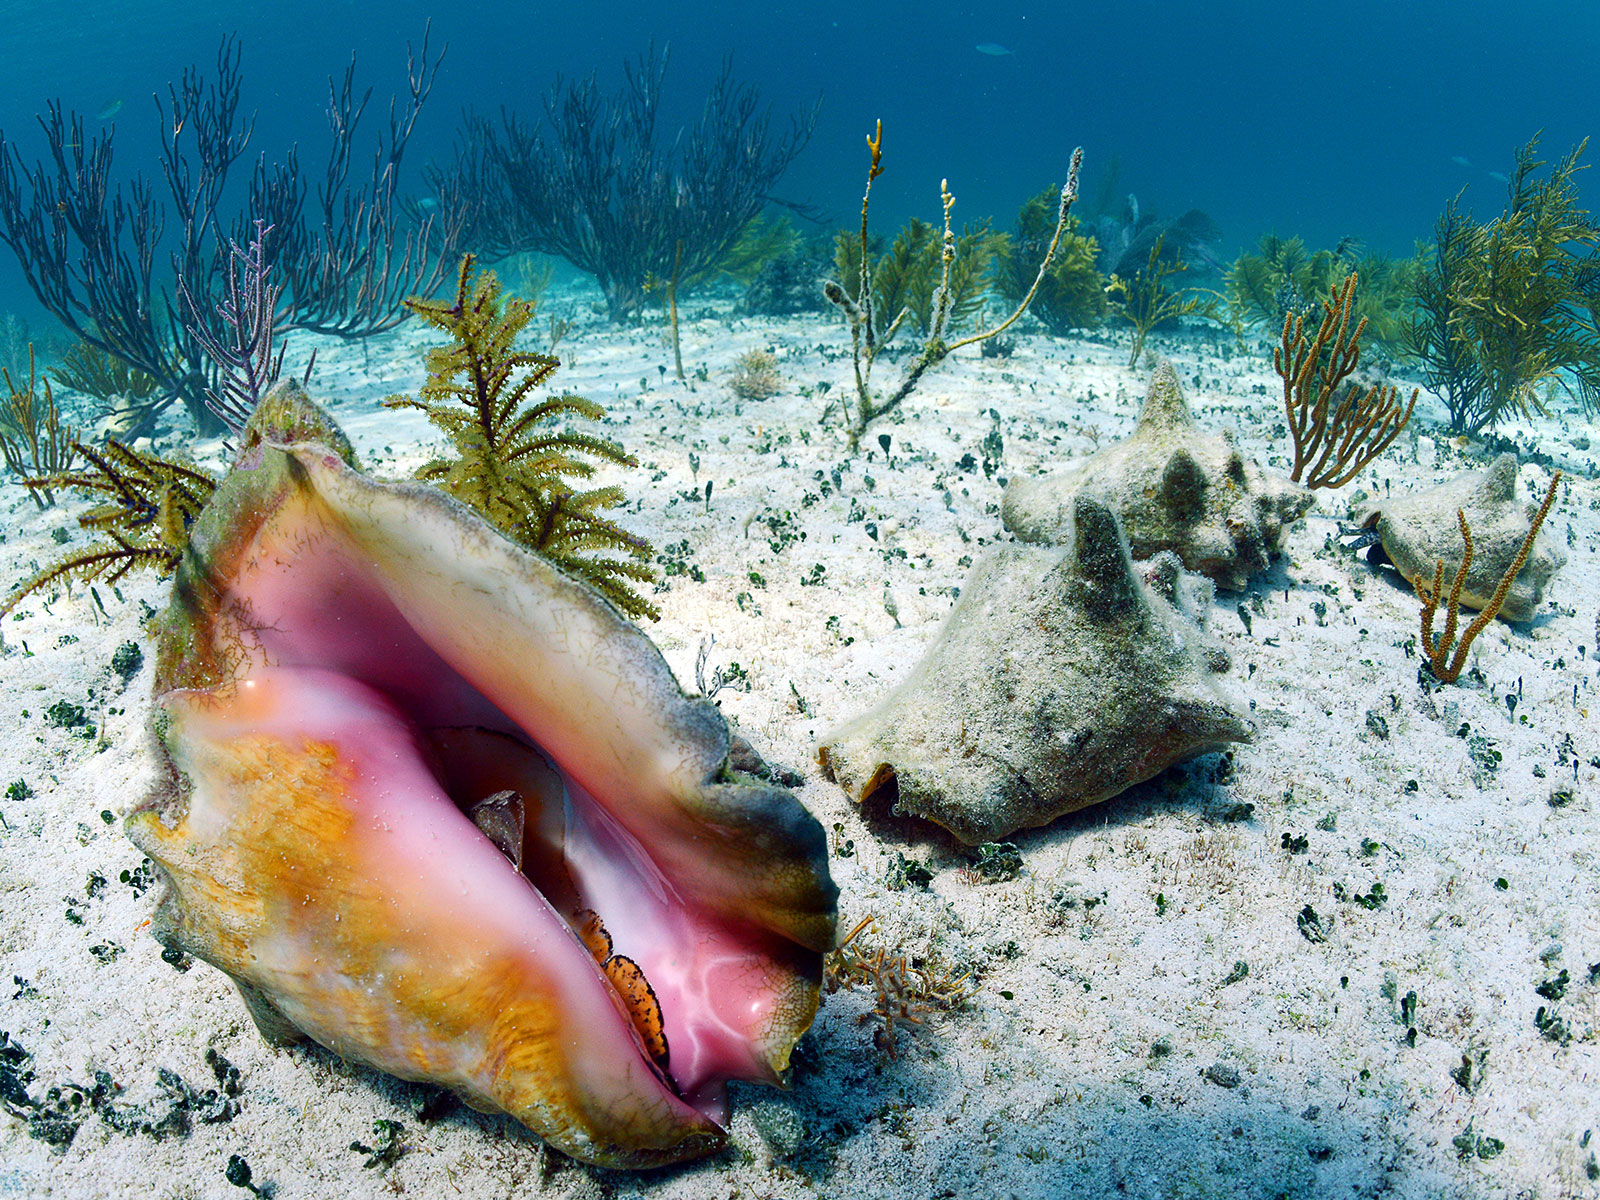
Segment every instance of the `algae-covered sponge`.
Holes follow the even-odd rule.
[[[1100,500],[1079,493],[1064,546],[998,545],[980,558],[932,648],[909,676],[879,706],[831,735],[819,751],[824,768],[859,802],[890,789],[896,811],[934,821],[970,845],[993,840],[1111,798],[1174,763],[1252,738],[1252,728],[1219,691],[1211,676],[1226,667],[1226,656],[1206,638],[1199,617],[1211,585],[1182,575],[1172,554],[1158,556],[1143,574],[1134,568],[1113,514]]]
[[[1500,454],[1485,470],[1465,472],[1433,488],[1360,506],[1351,514],[1357,525],[1378,531],[1386,555],[1408,583],[1428,585],[1442,560],[1445,579],[1453,576],[1463,559],[1463,543],[1458,528],[1457,511],[1464,513],[1470,525],[1474,553],[1457,602],[1474,610],[1483,609],[1520,551],[1537,505],[1517,501],[1518,461],[1513,453]],[[1566,554],[1549,538],[1540,536],[1505,596],[1497,616],[1509,622],[1529,622],[1542,602],[1547,582],[1566,561]]]
[[[1314,501],[1308,489],[1268,473],[1241,456],[1230,433],[1205,434],[1194,420],[1171,364],[1164,360],[1157,367],[1133,435],[1092,455],[1080,466],[1038,477],[1014,477],[1003,495],[1002,516],[1005,528],[1027,542],[1059,542],[1070,524],[1074,496],[1087,490],[1102,498],[1118,515],[1134,558],[1145,559],[1165,549],[1176,552],[1187,569],[1207,576],[1223,589],[1241,590],[1281,549],[1285,529],[1303,516]]]
[[[348,442],[295,384],[269,394],[246,428],[238,461],[198,520],[158,630],[154,725],[160,779],[153,795],[127,819],[128,836],[159,865],[168,885],[154,918],[157,937],[228,972],[267,1037],[306,1038],[394,1075],[451,1087],[477,1108],[507,1111],[568,1155],[608,1166],[649,1167],[706,1153],[725,1143],[727,1079],[778,1083],[818,1004],[823,954],[834,942],[835,900],[822,829],[788,790],[747,782],[729,769],[730,731],[712,703],[686,697],[653,643],[610,604],[434,487],[377,482],[357,470]]]

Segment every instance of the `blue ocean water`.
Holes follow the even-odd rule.
[[[740,79],[757,84],[779,118],[823,99],[815,136],[780,188],[785,198],[810,203],[839,226],[852,221],[866,168],[865,134],[884,119],[886,172],[874,191],[878,228],[891,229],[910,215],[937,218],[939,179],[949,178],[961,220],[989,216],[1005,229],[1024,198],[1061,177],[1073,145],[1085,146],[1087,191],[1116,156],[1120,191],[1136,193],[1144,210],[1172,216],[1197,206],[1221,224],[1226,255],[1272,230],[1326,246],[1349,234],[1392,254],[1407,254],[1459,189],[1481,213],[1498,211],[1514,149],[1543,128],[1547,150],[1558,154],[1590,132],[1594,111],[1591,65],[1600,55],[1600,6],[1583,2],[1286,4],[1266,0],[1195,6],[1140,0],[1111,5],[918,3],[737,5],[725,3],[489,4],[448,8],[406,0],[381,6],[337,0],[182,5],[154,0],[88,0],[79,4],[0,4],[7,80],[0,92],[0,127],[30,161],[44,150],[34,118],[49,97],[115,124],[119,172],[155,174],[153,95],[192,63],[210,69],[222,33],[237,32],[244,50],[244,106],[258,114],[251,150],[276,157],[298,140],[305,163],[318,164],[326,142],[327,78],[357,54],[361,80],[376,89],[372,121],[402,79],[406,41],[416,42],[431,15],[435,44],[449,43],[448,57],[407,159],[411,184],[428,156],[446,156],[464,107],[537,114],[541,94],[558,77],[597,73],[604,84],[621,83],[622,64],[654,41],[672,49],[667,101],[671,120],[691,117],[726,54]],[[0,255],[0,310],[38,311],[8,251]]]

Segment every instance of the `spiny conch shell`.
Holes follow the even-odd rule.
[[[824,770],[859,803],[890,796],[894,812],[936,822],[968,845],[992,841],[1109,799],[1173,764],[1253,739],[1253,728],[1213,678],[1228,667],[1227,656],[1202,628],[1212,585],[1180,570],[1176,555],[1166,551],[1136,569],[1111,508],[1089,493],[1079,492],[1061,545],[996,544],[976,562],[935,641],[907,678],[873,707],[829,735],[818,751]]]
[[[564,1152],[595,1164],[645,1168],[702,1154],[725,1143],[726,1079],[780,1083],[793,1046],[817,1010],[822,955],[833,943],[836,901],[822,829],[789,792],[734,777],[727,724],[710,702],[686,698],[654,644],[610,606],[431,487],[374,481],[357,470],[348,441],[296,385],[268,396],[246,429],[239,460],[198,522],[158,632],[155,733],[162,772],[156,792],[127,819],[128,836],[161,867],[169,885],[155,915],[156,936],[228,972],[269,1039],[305,1038],[397,1076],[449,1086],[477,1109],[507,1111]]]
[[[1287,479],[1262,470],[1240,453],[1230,432],[1207,433],[1196,422],[1171,363],[1163,359],[1155,370],[1133,434],[1097,452],[1078,465],[1039,476],[1013,476],[1002,498],[1003,526],[1023,541],[1058,543],[1070,527],[1074,496],[1086,490],[1102,498],[1117,515],[1135,560],[1145,560],[1167,549],[1176,552],[1186,569],[1207,576],[1223,589],[1241,590],[1281,552],[1284,534],[1313,504],[1311,492]]]

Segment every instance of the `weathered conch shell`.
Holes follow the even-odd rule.
[[[1253,728],[1213,682],[1228,657],[1202,630],[1212,585],[1180,571],[1176,556],[1165,551],[1140,570],[1133,565],[1114,514],[1100,499],[1081,491],[1074,498],[1063,546],[995,544],[976,562],[935,642],[908,677],[877,705],[829,735],[818,752],[824,769],[857,801],[892,795],[894,812],[935,821],[968,845],[991,841],[1109,799],[1174,763],[1253,739]]]
[[[778,1082],[818,1003],[822,953],[833,944],[836,896],[821,828],[788,791],[733,777],[726,723],[711,703],[686,698],[653,643],[605,602],[431,487],[376,482],[356,470],[348,441],[293,384],[271,394],[247,426],[239,460],[198,522],[159,629],[154,728],[162,769],[157,792],[127,819],[128,834],[162,869],[169,885],[154,920],[158,937],[228,972],[269,1038],[307,1038],[394,1075],[448,1086],[477,1108],[507,1111],[564,1152],[593,1163],[641,1168],[693,1157],[723,1144],[727,1079]]]
[[[1134,432],[1075,466],[1040,476],[1014,476],[1002,497],[1003,526],[1024,542],[1061,542],[1071,524],[1074,497],[1083,490],[1101,497],[1118,517],[1134,559],[1145,560],[1167,549],[1176,552],[1186,569],[1207,576],[1223,589],[1240,590],[1281,551],[1285,531],[1304,515],[1314,501],[1309,490],[1264,470],[1241,455],[1230,432],[1205,433],[1191,413],[1172,364],[1163,359],[1155,371]]]
[[[1477,610],[1485,607],[1520,550],[1537,506],[1517,497],[1519,466],[1516,456],[1508,452],[1497,457],[1487,469],[1462,473],[1435,487],[1390,499],[1368,501],[1352,513],[1356,525],[1378,531],[1386,555],[1407,582],[1430,584],[1441,559],[1447,588],[1460,564],[1464,550],[1457,517],[1458,509],[1466,514],[1474,545],[1473,560],[1458,597],[1461,606]],[[1497,616],[1508,622],[1530,622],[1543,602],[1547,582],[1566,561],[1566,554],[1548,534],[1540,535],[1504,599]]]

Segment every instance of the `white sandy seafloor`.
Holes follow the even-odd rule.
[[[602,402],[642,469],[609,474],[635,499],[621,520],[675,561],[650,633],[691,691],[699,645],[712,634],[711,667],[742,666],[750,686],[715,698],[768,759],[805,772],[800,798],[831,832],[843,930],[875,914],[870,941],[972,975],[978,988],[964,1007],[899,1030],[897,1059],[875,1048],[865,992],[831,994],[797,1053],[791,1091],[737,1087],[729,1151],[702,1163],[644,1174],[590,1170],[547,1150],[513,1122],[459,1108],[431,1121],[417,1115],[428,1094],[309,1047],[273,1050],[258,1037],[228,979],[201,963],[178,971],[146,930],[157,889],[137,891],[141,858],[116,823],[148,787],[149,660],[124,688],[107,664],[166,593],[153,577],[109,587],[31,598],[5,623],[0,672],[0,786],[23,779],[34,795],[0,802],[0,1027],[31,1054],[31,1096],[105,1072],[123,1091],[59,1153],[0,1116],[0,1196],[240,1197],[224,1170],[240,1154],[264,1195],[305,1196],[1002,1197],[1600,1196],[1600,1110],[1600,743],[1596,688],[1600,493],[1585,419],[1568,411],[1505,431],[1567,472],[1545,529],[1570,555],[1536,620],[1519,628],[1496,622],[1478,639],[1461,687],[1420,687],[1411,589],[1340,547],[1335,528],[1356,488],[1400,494],[1488,462],[1483,444],[1451,445],[1431,400],[1389,454],[1291,531],[1285,557],[1246,593],[1219,593],[1210,620],[1235,663],[1225,684],[1257,723],[1256,743],[1172,770],[1108,803],[1015,837],[1025,869],[1012,881],[982,883],[958,845],[862,815],[815,765],[818,740],[902,679],[932,640],[973,557],[998,537],[1002,479],[1077,457],[1130,431],[1149,371],[1126,369],[1126,334],[1062,341],[1025,329],[1009,362],[964,351],[927,376],[898,418],[874,427],[854,459],[815,385],[848,386],[848,342],[832,321],[741,319],[725,304],[689,303],[682,341],[693,387],[674,383],[660,327],[614,330],[590,312],[593,293],[566,291],[545,303],[579,318],[556,383]],[[377,410],[382,394],[419,387],[429,332],[412,324],[363,348],[321,343],[313,385],[378,473],[408,473],[437,440],[419,416]],[[1283,465],[1279,384],[1262,349],[1202,329],[1152,340],[1171,357],[1203,425],[1237,430],[1246,454]],[[53,530],[82,545],[74,497],[43,513],[12,484],[0,488],[0,583],[8,587],[60,551]],[[208,1050],[239,1070],[236,1113],[201,1098],[165,1137],[136,1130],[173,1111],[171,1071],[200,1093],[217,1085]],[[726,387],[734,357],[756,347],[775,351],[786,387],[772,400],[741,403]],[[402,1123],[399,1158],[364,1167],[377,1119]],[[958,465],[998,426],[1005,450],[995,477]],[[85,706],[94,734],[50,726],[44,712],[60,699]],[[932,868],[931,885],[891,887],[902,854]],[[1332,929],[1325,943],[1303,938],[1296,917],[1309,904]],[[1520,483],[1531,500],[1550,476],[1525,456]],[[1333,893],[1368,896],[1380,880],[1388,900],[1372,910]],[[1570,980],[1557,1001],[1535,991],[1565,970]],[[1400,1010],[1414,991],[1413,1045]],[[1470,1090],[1451,1077],[1468,1055]]]

